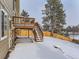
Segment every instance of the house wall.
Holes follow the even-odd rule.
[[[13,9],[13,0],[0,0],[0,3],[2,7],[1,8],[5,10],[7,11],[5,12],[7,12],[9,16],[15,15],[15,11]]]
[[[12,20],[12,16],[15,16],[16,12],[19,14],[16,10],[18,9],[14,9],[13,8],[13,0],[0,0],[0,11],[4,11],[4,12],[6,16],[5,22],[8,24],[6,24],[7,30],[5,30],[6,33],[4,37],[1,37],[1,33],[2,35],[1,30],[1,12],[0,15],[0,59],[4,59],[9,49],[12,45],[12,41],[10,35],[11,37],[11,32],[10,34],[11,31],[10,24],[11,26],[10,21]],[[16,8],[16,6],[14,7]],[[18,8],[19,8],[19,7],[18,6]]]
[[[1,40],[0,43],[0,59],[4,59],[8,51],[8,47],[9,48],[7,37],[5,40]]]

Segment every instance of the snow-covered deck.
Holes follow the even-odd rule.
[[[19,43],[14,47],[16,48],[12,51],[14,52],[11,52],[9,58],[7,59],[79,59],[79,45],[66,41],[61,40],[54,38],[49,37],[45,37],[44,40],[44,42],[36,43],[29,43],[31,42],[28,43],[24,41],[24,43],[22,42],[23,43]]]

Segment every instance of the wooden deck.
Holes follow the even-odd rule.
[[[14,34],[13,34],[15,37],[16,39],[17,35],[16,36],[17,30],[16,32],[17,29],[24,30],[22,29],[28,30],[28,38],[29,36],[29,31],[30,29],[33,33],[34,39],[36,41],[40,41],[41,42],[43,38],[43,34],[41,28],[37,22],[35,22],[35,18],[31,18],[19,17],[13,16],[12,25],[13,23],[14,31],[13,30]],[[21,32],[20,30],[19,32]]]

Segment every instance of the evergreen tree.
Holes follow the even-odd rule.
[[[43,25],[47,26],[44,24],[47,23],[48,29],[52,32],[53,31],[54,32],[61,33],[62,28],[63,30],[63,26],[65,23],[65,15],[63,7],[63,5],[60,0],[47,0],[47,4],[45,4],[45,9],[43,15],[44,13],[46,18],[43,18]],[[43,28],[45,28],[44,26]]]
[[[27,18],[29,17],[28,12],[27,13],[24,9],[23,11],[22,9],[21,16],[23,16]]]
[[[69,25],[66,29],[67,32],[71,32],[72,31],[72,27],[70,26]]]

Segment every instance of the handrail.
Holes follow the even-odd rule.
[[[39,24],[37,22],[36,24],[40,30],[42,34],[42,39],[43,37],[43,33],[42,29],[41,29]]]
[[[27,18],[22,16],[18,17],[20,16],[13,16],[13,18],[20,18],[31,19],[36,19],[34,18]]]
[[[35,23],[35,18],[29,18],[23,17],[13,16],[13,24],[18,23]]]
[[[42,36],[41,39],[43,39],[43,34],[42,30],[37,22],[36,24],[35,22],[35,26],[39,27],[37,28],[42,32],[40,32]]]
[[[19,22],[13,24],[35,24],[33,23],[28,22],[22,23],[17,23]]]
[[[42,34],[42,39],[43,37],[43,33],[41,27],[40,29],[40,25],[39,28]]]

